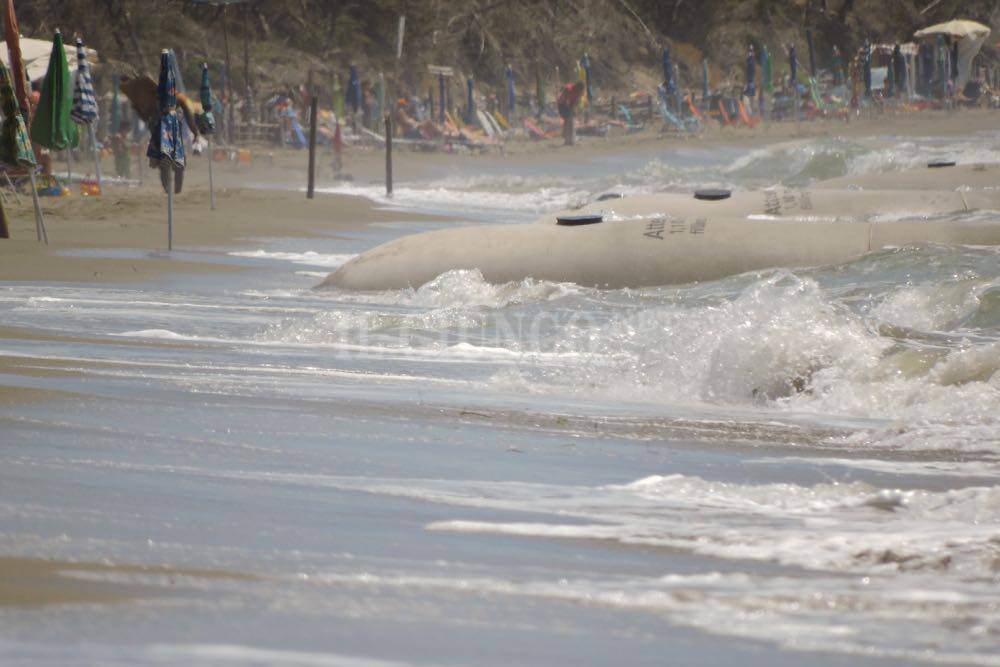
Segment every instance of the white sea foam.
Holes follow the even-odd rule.
[[[259,249],[251,251],[235,251],[227,253],[232,256],[258,259],[279,260],[301,265],[328,267],[339,267],[354,258],[356,254],[324,254],[313,251],[297,252],[269,251]]]

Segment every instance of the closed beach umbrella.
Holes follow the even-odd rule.
[[[337,119],[338,124],[343,121],[345,107],[343,91],[340,82],[339,74],[334,74],[332,93],[332,107]]]
[[[892,60],[896,87],[900,96],[904,95],[907,88],[907,74],[906,61],[899,44],[896,44],[893,49]]]
[[[118,127],[121,121],[120,110],[119,79],[119,74],[114,73],[112,83],[112,97],[109,122],[109,134],[114,134],[118,132]]]
[[[359,73],[357,66],[351,65],[349,69],[349,81],[347,91],[347,103],[350,108],[352,113],[356,115],[361,107],[362,101],[361,85]]]
[[[773,84],[772,61],[769,51],[766,45],[762,47],[761,60],[762,87],[769,93],[773,92]]]
[[[11,73],[16,98],[18,106],[23,114],[28,114],[28,90],[24,64],[20,44],[20,34],[14,6],[14,0],[5,0],[4,35],[10,58]]]
[[[207,63],[203,63],[202,70],[202,76],[199,91],[199,99],[202,106],[202,114],[199,124],[199,131],[205,135],[211,135],[215,133],[215,121],[213,111],[213,102],[210,81],[209,69]]]
[[[792,87],[797,90],[797,81],[798,65],[796,51],[794,44],[789,47],[789,62]]]
[[[4,63],[0,61],[0,107],[3,113],[3,122],[0,131],[0,163],[16,169],[27,168],[31,176],[33,200],[35,208],[36,228],[38,240],[48,242],[37,198],[37,189],[34,185],[34,170],[36,160],[26,126],[18,105],[11,72]],[[0,216],[0,238],[9,238],[9,233],[6,227],[6,216]]]
[[[387,111],[386,106],[386,89],[384,77],[384,73],[380,72],[376,81],[375,88],[375,97],[377,108],[373,111],[372,116],[377,124],[382,119],[382,115]]]
[[[170,52],[164,49],[161,53],[161,64],[157,89],[158,113],[151,128],[151,138],[146,153],[152,167],[160,169],[161,182],[168,195],[168,249],[172,249],[173,198],[175,191],[179,192],[182,186],[183,171],[185,166],[185,156],[180,123],[177,109],[176,86]]]
[[[863,75],[865,90],[865,97],[872,97],[872,78],[871,55],[871,50],[870,43],[866,40],[864,44],[863,63]]]
[[[588,103],[592,103],[594,95],[593,94],[591,68],[591,64],[589,54],[584,53],[583,58],[581,61],[581,65],[584,71],[586,96]]]
[[[446,120],[446,80],[444,74],[442,73],[438,75],[439,91],[439,122],[443,125]]]
[[[37,145],[54,150],[66,150],[76,147],[79,141],[78,130],[70,115],[73,102],[70,75],[60,32],[56,31],[53,41],[52,53],[42,87],[41,95],[30,127],[30,137]]]
[[[670,58],[670,52],[668,47],[664,47],[662,53],[662,63],[664,79],[664,87],[667,92],[671,92],[674,90],[673,71]]]
[[[709,94],[709,81],[708,60],[703,58],[702,67],[702,97],[703,101],[708,99]]]
[[[811,77],[815,78],[817,75],[817,70],[813,37],[813,32],[810,28],[806,30],[806,35],[809,57]]]
[[[514,74],[511,66],[509,63],[506,67],[505,71],[507,86],[507,97],[508,115],[512,121],[516,112],[516,96]]]
[[[467,78],[467,111],[466,124],[475,124],[476,120],[476,113],[474,97],[474,80],[471,76]]]
[[[215,132],[215,124],[213,112],[213,106],[208,64],[203,62],[202,71],[202,76],[199,94],[203,112],[199,124],[199,130],[208,140],[208,165],[210,192],[210,210],[215,210],[214,191],[212,138]]]
[[[543,112],[546,105],[545,85],[541,67],[539,65],[536,69],[536,101],[538,108],[539,117]]]
[[[77,39],[76,43],[78,64],[74,82],[73,97],[71,116],[78,124],[87,126],[93,153],[96,174],[99,190],[101,185],[101,180],[100,160],[97,145],[95,129],[99,116],[99,112],[89,66],[86,56],[82,39]]]
[[[745,95],[750,98],[756,97],[755,73],[756,63],[754,51],[752,46],[750,46],[747,54],[745,66],[746,66],[746,84]]]

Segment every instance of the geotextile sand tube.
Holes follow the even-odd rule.
[[[484,225],[432,231],[393,240],[364,253],[330,275],[322,285],[357,290],[375,290],[417,287],[452,269],[478,269],[488,282],[500,283],[528,278],[610,288],[679,284],[716,279],[756,269],[825,265],[847,262],[884,247],[926,242],[955,244],[1000,245],[1000,223],[968,221],[934,221],[904,222],[755,220],[707,216],[652,215],[648,217],[570,226],[552,224]]]

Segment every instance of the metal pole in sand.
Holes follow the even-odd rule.
[[[213,173],[213,166],[214,156],[212,140],[212,136],[210,133],[207,138],[208,142],[208,170],[210,190],[210,210],[215,210],[214,186]]]
[[[309,139],[308,174],[307,199],[314,199],[315,183],[315,162],[317,130],[318,110],[318,101],[315,89],[312,82],[313,78],[312,70],[310,70],[308,88],[310,96],[310,116]]]
[[[392,157],[392,115],[386,112],[385,119],[385,134],[386,156],[386,194],[391,197],[393,193],[393,180]]]
[[[67,159],[67,183],[71,182],[72,174],[72,146],[67,145],[66,151]]]
[[[168,228],[168,251],[172,251],[173,223],[174,184],[175,178],[173,164],[169,164],[165,167],[161,166],[161,169],[165,168],[167,171],[167,206]]]
[[[102,176],[101,171],[99,150],[98,149],[95,131],[93,123],[89,123],[88,126],[89,133],[95,165],[95,170],[98,187],[98,191],[100,191],[102,184]]]
[[[35,177],[34,170],[29,168],[29,175],[32,191],[33,204],[35,216],[37,240],[48,245],[48,240],[38,196],[38,191]]]

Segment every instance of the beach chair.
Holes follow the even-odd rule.
[[[741,100],[737,100],[738,109],[740,122],[749,127],[755,127],[760,121],[760,117],[755,117],[750,115],[746,107]]]
[[[561,132],[557,130],[547,132],[542,130],[531,118],[523,118],[522,123],[531,138],[538,140],[545,140],[555,138],[561,136]]]
[[[620,104],[619,107],[619,111],[624,121],[627,133],[632,133],[640,131],[644,129],[644,124],[635,122],[627,106]]]

